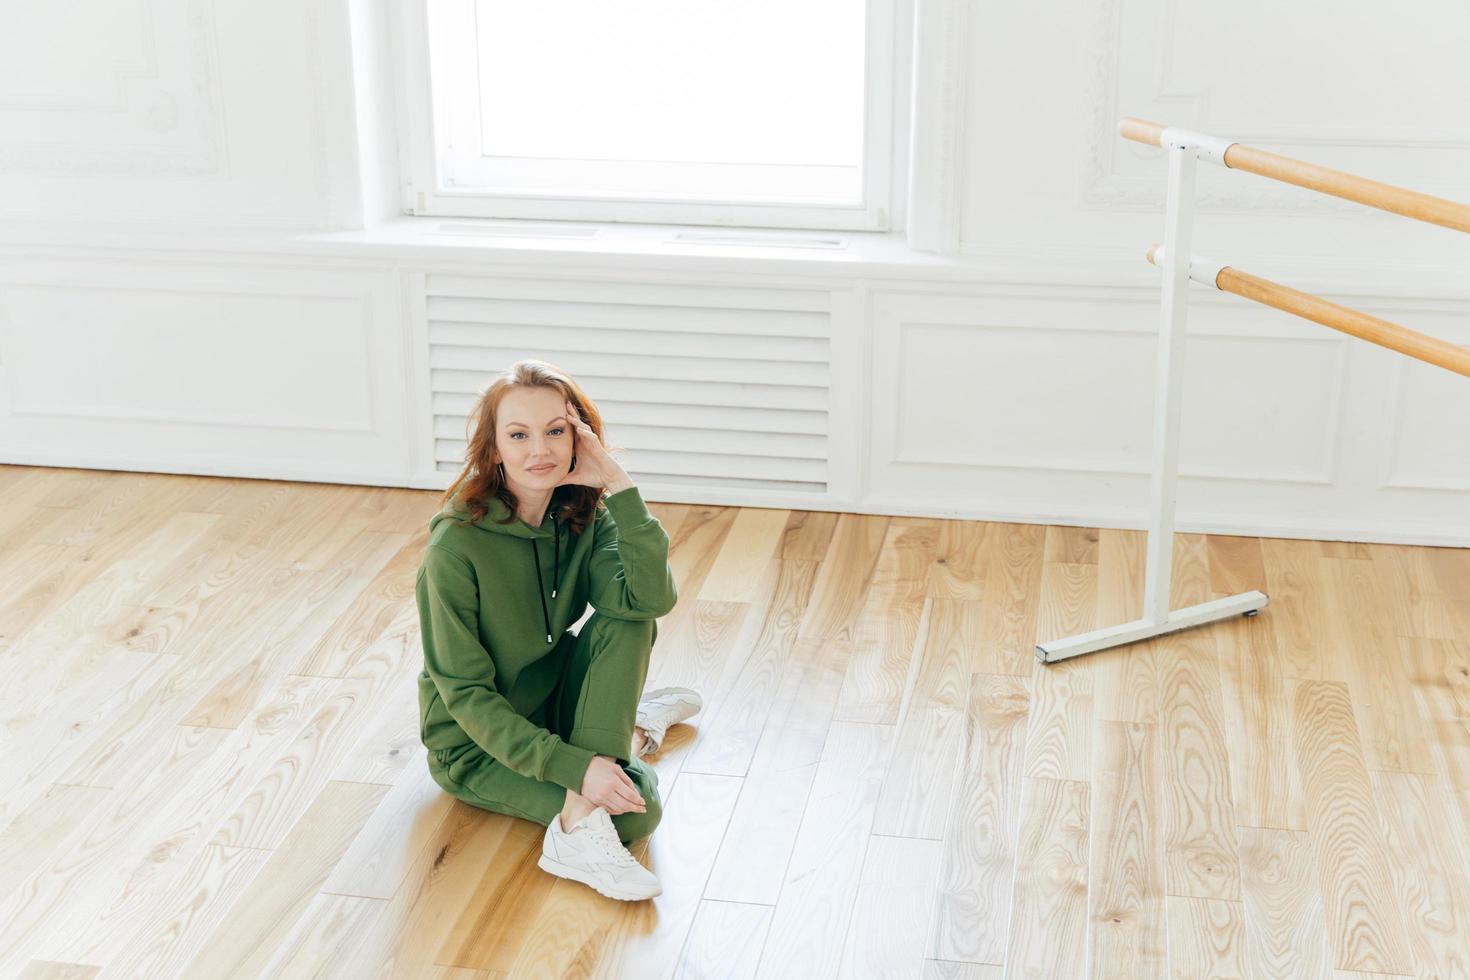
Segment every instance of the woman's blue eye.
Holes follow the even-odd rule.
[[[556,427],[550,431],[559,433],[564,431],[564,427]]]

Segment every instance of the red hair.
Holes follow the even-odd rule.
[[[499,374],[484,390],[467,420],[467,447],[465,467],[441,498],[441,503],[448,503],[459,490],[463,505],[471,514],[468,523],[475,523],[487,516],[490,500],[497,497],[506,503],[510,513],[503,524],[516,520],[518,500],[494,462],[496,423],[500,403],[511,390],[521,387],[546,387],[558,391],[563,399],[572,403],[583,421],[604,443],[604,424],[598,408],[570,375],[554,365],[541,360],[523,359]],[[557,519],[567,524],[575,534],[581,534],[592,521],[605,492],[605,488],[565,485],[554,489],[552,499]]]

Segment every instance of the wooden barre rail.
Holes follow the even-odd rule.
[[[1464,232],[1470,232],[1470,205],[1402,188],[1276,154],[1238,143],[1232,143],[1224,152],[1223,165],[1419,220]],[[1150,145],[1161,146],[1166,126],[1128,116],[1121,121],[1118,132],[1127,139]]]
[[[1213,285],[1219,289],[1307,319],[1470,378],[1470,350],[1449,342],[1250,274],[1226,266],[1220,269]],[[1155,244],[1147,252],[1148,262],[1158,265],[1159,246]]]

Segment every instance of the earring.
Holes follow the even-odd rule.
[[[497,463],[497,467],[499,471],[500,478],[502,482],[505,482],[505,475],[502,463]]]

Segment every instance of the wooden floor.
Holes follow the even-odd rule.
[[[668,977],[1215,977],[1470,976],[1470,551],[1182,534],[1175,539],[1175,607],[1259,587],[1272,597],[1262,614],[1042,667],[1033,643],[1139,617],[1143,574],[1142,532],[654,504],[670,536],[681,602],[661,626],[648,683],[696,686],[707,700],[695,726],[675,728],[657,762],[666,805],[662,826],[633,850],[661,876],[665,893],[653,902],[617,903],[536,868],[542,828],[452,801],[428,779],[417,731],[415,676],[422,666],[413,584],[438,494],[409,490],[0,466],[0,976]]]

